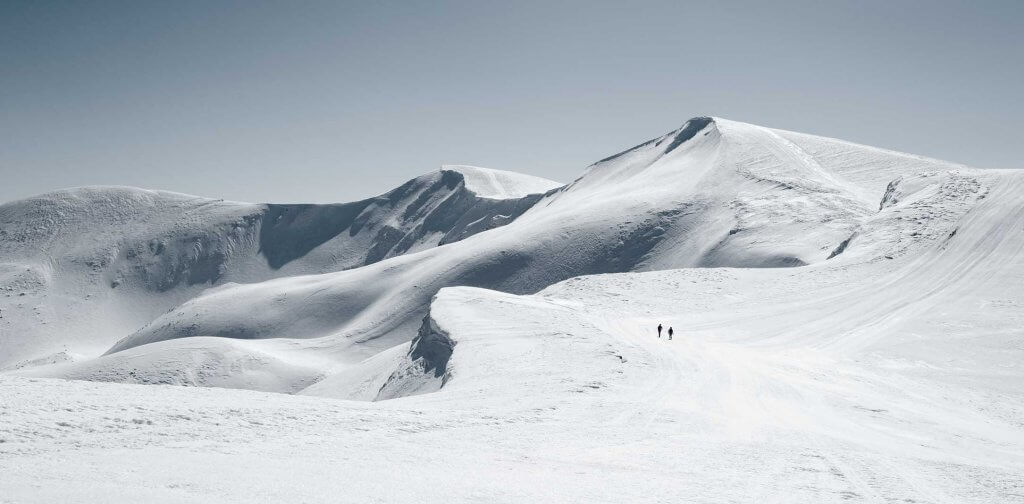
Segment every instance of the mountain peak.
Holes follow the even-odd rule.
[[[671,142],[665,149],[665,154],[669,153],[688,140],[694,137],[699,132],[703,130],[709,125],[715,122],[714,118],[707,116],[701,116],[689,119],[680,129],[678,129],[675,133]]]
[[[671,138],[664,150],[657,154],[660,155],[667,154],[695,136],[718,119],[710,116],[697,116],[688,120],[679,128],[665,135],[647,141],[612,155],[600,160],[594,164],[599,164],[614,160],[624,155],[650,146],[659,147]]]

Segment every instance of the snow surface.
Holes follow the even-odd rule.
[[[442,171],[454,171],[464,175],[466,188],[481,197],[495,199],[505,199],[520,198],[533,194],[545,193],[562,185],[562,184],[543,178],[507,171],[464,165],[442,165]]]
[[[130,331],[110,331],[106,354],[61,352],[11,364],[0,378],[0,498],[18,502],[88,501],[207,502],[297,501],[698,502],[1024,502],[1024,206],[1024,170],[981,170],[834,140],[713,118],[695,118],[679,129],[598,163],[570,185],[548,192],[500,227],[353,268],[225,281],[203,291],[137,289],[168,304],[170,295],[188,299]],[[10,267],[4,279],[19,288],[61,277],[34,258],[36,271]],[[22,334],[5,333],[2,342],[29,340],[37,333],[26,323]],[[487,193],[463,172],[463,187],[483,199]],[[657,323],[676,328],[674,341],[656,337]],[[0,262],[29,262],[7,251]]]

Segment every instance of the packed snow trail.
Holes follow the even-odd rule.
[[[799,339],[784,345],[755,345],[732,332],[747,332],[742,324],[720,324],[714,331],[690,332],[686,322],[667,307],[687,300],[665,280],[687,276],[682,271],[639,275],[613,275],[575,279],[533,296],[515,296],[468,288],[444,289],[432,305],[433,323],[457,340],[450,364],[451,379],[440,392],[416,397],[414,402],[460,408],[475,405],[498,417],[520,417],[534,411],[559,410],[559,418],[601,439],[630,439],[621,446],[642,446],[638,452],[673,468],[686,467],[692,485],[707,485],[710,472],[719,475],[744,468],[753,459],[760,465],[757,475],[729,473],[750,483],[741,501],[775,492],[779,501],[796,502],[913,500],[920,502],[1012,502],[1019,499],[1013,488],[1024,468],[1024,439],[1020,435],[1022,397],[1019,392],[1010,394],[971,383],[972,378],[951,372],[924,373],[888,365],[899,355],[876,348],[872,354],[845,354],[827,345],[816,348]],[[655,337],[658,321],[678,329],[675,341]],[[665,316],[629,316],[633,309],[661,311]],[[795,313],[789,321],[798,328],[802,314]],[[842,335],[820,334],[821,339],[842,339]],[[766,293],[763,303],[770,304],[775,296]]]
[[[802,461],[789,470],[814,473],[815,499],[823,502],[840,498],[872,501],[964,502],[986,494],[978,502],[1024,500],[1007,488],[1024,466],[1024,458],[1018,454],[1008,458],[1007,446],[1022,445],[1018,430],[1008,425],[979,428],[977,414],[944,400],[932,384],[834,358],[814,350],[777,351],[691,337],[679,324],[673,341],[657,338],[654,329],[659,319],[608,322],[605,329],[645,352],[653,363],[645,387],[634,392],[635,401],[614,421],[622,425],[650,432],[666,422],[698,423],[697,433],[730,444],[762,443],[761,449],[780,455],[788,451],[801,454]],[[970,479],[986,473],[985,489],[973,488]],[[990,438],[995,444],[963,443],[964,436],[970,439]],[[986,469],[995,459],[1011,465]],[[787,480],[797,488],[792,474],[775,476]],[[935,425],[934,418],[943,418],[946,425]],[[784,499],[789,502],[800,501],[795,496]]]

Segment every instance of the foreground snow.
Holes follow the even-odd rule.
[[[750,317],[773,304],[740,289],[771,284],[770,278],[751,278],[742,270],[698,270],[594,277],[566,282],[536,296],[516,296],[469,288],[445,289],[431,306],[433,325],[456,341],[444,387],[437,392],[375,403],[255,392],[1,377],[0,470],[4,475],[5,497],[20,503],[70,500],[173,502],[383,502],[520,501],[656,502],[1019,502],[1024,459],[1019,368],[1005,365],[968,367],[973,359],[928,361],[904,356],[900,343],[841,353],[799,345],[745,342],[744,330],[758,324]],[[652,328],[660,320],[679,329],[674,342],[656,338]],[[713,309],[694,316],[670,308],[679,301]],[[805,278],[786,281],[774,294],[808,282]],[[806,312],[787,317],[794,324],[805,322]],[[719,299],[733,300],[715,311]]]

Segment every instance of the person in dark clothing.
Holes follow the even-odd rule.
[[[657,325],[658,338],[662,337],[661,336],[662,330],[662,325],[659,323],[658,327]]]
[[[673,333],[674,332],[672,327],[669,327],[668,332],[668,339],[672,341]]]

